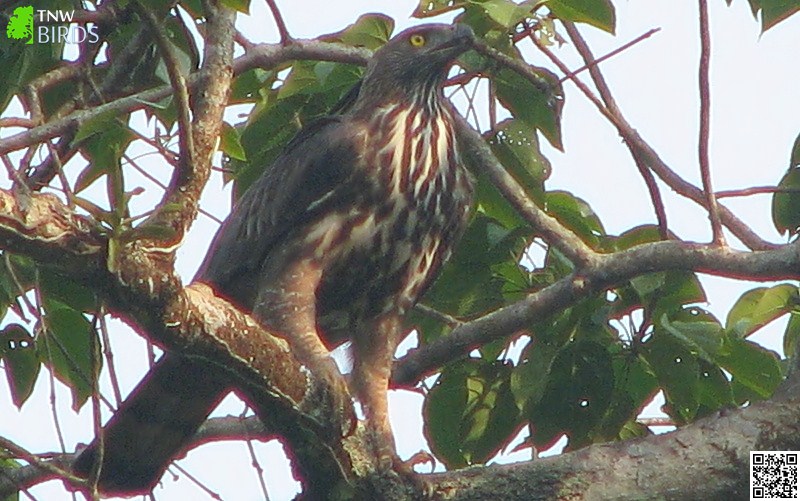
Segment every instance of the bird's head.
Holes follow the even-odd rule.
[[[446,79],[448,68],[457,57],[471,48],[475,39],[472,29],[465,25],[428,24],[411,28],[398,34],[375,53],[369,64],[364,80],[364,87],[380,88],[383,95],[399,92],[425,94],[437,91],[438,86]]]

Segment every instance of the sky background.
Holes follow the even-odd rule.
[[[791,146],[800,129],[800,64],[800,15],[761,35],[759,24],[752,18],[747,1],[737,0],[731,8],[722,0],[709,0],[712,44],[711,80],[712,84],[711,161],[715,190],[777,184],[787,167]],[[602,64],[602,69],[625,117],[677,173],[699,186],[697,159],[698,99],[697,80],[699,45],[696,2],[656,0],[617,1],[617,35],[613,36],[582,24],[580,28],[597,57],[656,27],[662,31]],[[624,144],[615,131],[570,82],[565,84],[566,100],[563,118],[564,153],[543,145],[554,171],[546,187],[571,191],[591,204],[610,234],[655,221],[649,197]],[[363,13],[382,12],[396,19],[396,31],[424,21],[409,18],[417,3],[401,0],[321,1],[276,0],[291,34],[297,38],[310,38],[343,29]],[[179,463],[223,499],[254,500],[263,497],[244,443],[204,445]],[[11,404],[5,378],[0,377],[0,434],[35,452],[58,450],[47,371],[42,371],[36,390],[20,412]],[[426,446],[422,434],[421,395],[395,391],[390,404],[401,457],[407,457]],[[143,340],[112,320],[112,345],[124,395],[137,383],[146,369],[146,349]],[[662,186],[671,229],[681,238],[698,241],[711,239],[706,212]],[[299,485],[293,480],[279,443],[254,443],[272,500],[292,499]],[[71,400],[68,390],[56,382],[54,390],[60,422],[69,451],[78,442],[89,442],[92,437],[90,405],[76,415],[69,407]],[[186,282],[190,281],[218,225],[201,215],[179,253],[178,268]],[[769,241],[783,241],[771,224],[769,194],[731,200],[724,203]],[[712,277],[701,277],[710,299],[706,307],[724,321],[729,307],[749,285]],[[236,25],[254,42],[276,43],[278,36],[264,2],[253,0],[251,16],[240,15]],[[167,473],[156,499],[203,499],[204,493],[181,474],[178,482]],[[228,214],[230,197],[218,174],[213,177],[203,196],[203,208],[223,219]],[[779,352],[785,321],[777,322],[752,338]],[[150,208],[161,192],[143,178],[133,178],[128,187],[140,184],[146,192],[134,201],[142,211]],[[53,500],[67,497],[61,483],[53,480],[30,490],[35,499]],[[571,69],[583,66],[570,45],[555,50]],[[168,173],[153,156],[140,159],[152,173],[166,181]],[[230,396],[216,414],[240,414],[244,405]],[[520,45],[530,63],[549,66],[527,41]],[[525,452],[503,457],[503,461],[526,459]],[[647,416],[657,415],[658,403],[644,410]],[[444,16],[426,21],[449,22],[453,16]],[[2,129],[0,136],[7,136],[19,130]],[[236,112],[229,113],[228,120],[236,123]]]

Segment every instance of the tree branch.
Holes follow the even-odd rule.
[[[571,22],[564,21],[563,23],[570,38],[584,62],[603,102],[610,113],[621,117],[621,112],[598,65],[601,59],[595,59],[588,45],[582,37],[576,26]],[[666,212],[658,185],[652,172],[644,160],[639,150],[626,143],[632,155],[635,164],[644,181],[653,204],[654,210],[658,223],[661,238],[665,240],[669,238],[669,229]],[[628,46],[657,32],[655,28],[626,46]],[[567,78],[573,79],[580,69],[569,74]]]
[[[196,97],[193,119],[189,121],[189,102],[186,79],[178,73],[177,60],[165,35],[160,32],[155,19],[150,15],[149,24],[153,25],[159,45],[169,71],[170,79],[177,95],[180,130],[180,145],[181,153],[178,168],[174,170],[170,185],[156,211],[143,225],[164,226],[175,230],[175,236],[162,244],[169,247],[182,240],[185,233],[196,217],[200,195],[210,175],[211,161],[222,126],[222,114],[227,104],[233,73],[232,69],[233,57],[235,13],[230,9],[209,3],[207,8],[203,64],[193,89]],[[148,15],[147,9],[142,8],[144,15]]]
[[[576,76],[572,81],[598,110],[605,117],[615,126],[629,148],[635,149],[647,166],[655,172],[667,185],[680,194],[706,208],[706,198],[703,191],[683,179],[673,171],[627,121],[622,116],[608,109]],[[751,250],[763,250],[776,247],[776,244],[765,241],[733,213],[723,205],[719,205],[720,219],[729,230]],[[572,72],[546,48],[540,47],[544,54],[548,56],[566,76]]]
[[[486,173],[491,180],[504,196],[533,228],[534,232],[556,247],[577,266],[587,265],[592,262],[595,252],[578,237],[563,226],[532,202],[520,185],[503,167],[495,157],[486,142],[461,116],[456,113],[457,125],[457,133],[460,147],[468,162],[472,163],[479,169]]]
[[[737,410],[724,410],[667,434],[592,446],[558,456],[517,464],[476,468],[433,475],[428,480],[434,486],[434,492],[446,492],[451,500],[481,499],[532,500],[567,499],[581,500],[604,499],[641,499],[648,498],[670,500],[699,499],[746,499],[749,488],[748,479],[749,452],[753,450],[797,450],[800,445],[800,403],[794,391],[792,397],[761,402]],[[787,381],[784,387],[797,383]]]
[[[0,437],[0,447],[4,447],[16,457],[24,460],[30,464],[16,468],[0,469],[0,499],[4,499],[17,491],[26,489],[51,479],[68,477],[72,462],[78,454],[48,453],[36,454],[9,446],[9,441]],[[209,418],[201,427],[179,456],[181,457],[191,450],[205,444],[223,441],[242,440],[244,436],[255,440],[266,441],[277,438],[274,433],[269,433],[263,422],[256,416],[241,418],[233,416]],[[83,485],[82,479],[73,478],[73,484]]]
[[[651,272],[680,269],[756,281],[768,281],[800,278],[800,243],[789,244],[769,251],[738,251],[713,245],[697,244],[672,241],[665,241],[641,245],[612,254],[597,255],[591,266],[577,269],[573,274],[529,295],[524,299],[456,327],[449,335],[411,351],[395,364],[392,383],[399,385],[411,385],[451,361],[466,355],[472,350],[518,331],[530,323],[575,304],[579,300],[608,289],[636,276]]]
[[[167,349],[217,365],[228,373],[234,383],[244,394],[261,419],[290,445],[300,466],[316,485],[329,485],[349,481],[347,475],[352,475],[351,457],[358,457],[361,464],[370,464],[362,436],[357,434],[342,438],[337,423],[331,423],[332,416],[338,415],[330,399],[319,398],[337,390],[319,380],[296,360],[288,343],[263,330],[255,321],[212,293],[209,287],[199,283],[183,288],[166,255],[149,251],[145,245],[133,241],[124,252],[116,254],[117,263],[107,263],[107,241],[91,225],[88,220],[74,214],[53,195],[32,193],[25,212],[20,208],[10,191],[0,189],[0,248],[27,255],[41,263],[57,263],[60,271],[96,289],[107,301],[111,310],[154,342]]]
[[[169,96],[172,92],[171,86],[165,85],[114,100],[90,109],[78,110],[60,118],[0,140],[0,156],[59,136],[89,120],[102,116],[113,116],[144,108]],[[302,40],[296,40],[291,45],[284,47],[272,44],[264,44],[256,45],[244,55],[232,62],[233,74],[237,75],[254,68],[272,68],[282,63],[294,60],[315,60],[365,65],[372,52],[366,49],[346,46],[340,44]],[[200,73],[195,72],[187,80],[187,85],[194,91],[202,77]]]
[[[700,125],[699,129],[698,150],[699,164],[702,183],[713,234],[713,241],[719,245],[724,245],[725,241],[721,224],[718,203],[712,185],[709,151],[710,129],[710,101],[711,97],[709,77],[710,61],[710,41],[707,0],[699,0],[699,15],[701,50],[699,66]]]

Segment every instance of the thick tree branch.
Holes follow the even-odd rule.
[[[800,404],[796,391],[785,391],[786,396],[735,410],[725,410],[668,434],[593,446],[554,457],[510,465],[476,468],[430,476],[436,492],[447,493],[449,499],[459,500],[476,499],[532,500],[568,499],[579,500],[608,499],[628,500],[639,499],[681,500],[690,499],[747,499],[749,450],[797,450],[800,446]],[[786,381],[783,388],[796,385],[797,381]]]
[[[198,357],[225,370],[268,426],[288,442],[309,481],[317,485],[329,485],[344,481],[352,474],[351,457],[357,457],[364,464],[365,451],[362,437],[357,434],[341,439],[338,424],[330,422],[338,410],[329,408],[331,400],[319,397],[336,390],[319,381],[295,359],[288,343],[264,331],[255,321],[212,293],[211,289],[201,284],[183,288],[166,255],[150,252],[139,242],[132,242],[123,251],[114,254],[115,263],[107,263],[107,240],[85,219],[75,215],[53,195],[32,193],[24,212],[9,191],[0,189],[0,248],[29,256],[43,264],[58,263],[59,271],[86,283],[103,295],[114,312],[162,347],[189,357]],[[375,469],[371,468],[358,472],[364,476]]]
[[[713,245],[667,241],[645,244],[612,254],[595,255],[593,263],[513,304],[506,306],[472,321],[459,325],[448,335],[410,352],[396,363],[392,381],[399,385],[409,385],[434,372],[448,362],[466,355],[472,350],[513,333],[533,322],[572,305],[581,299],[605,290],[634,277],[650,272],[672,270],[689,270],[715,275],[758,281],[796,279],[800,277],[800,243],[789,244],[769,251],[738,251]]]

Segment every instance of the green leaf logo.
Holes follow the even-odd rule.
[[[21,6],[14,9],[13,15],[10,17],[6,32],[9,39],[18,40],[27,39],[26,44],[34,44],[33,36],[34,32],[34,27],[33,6]]]

